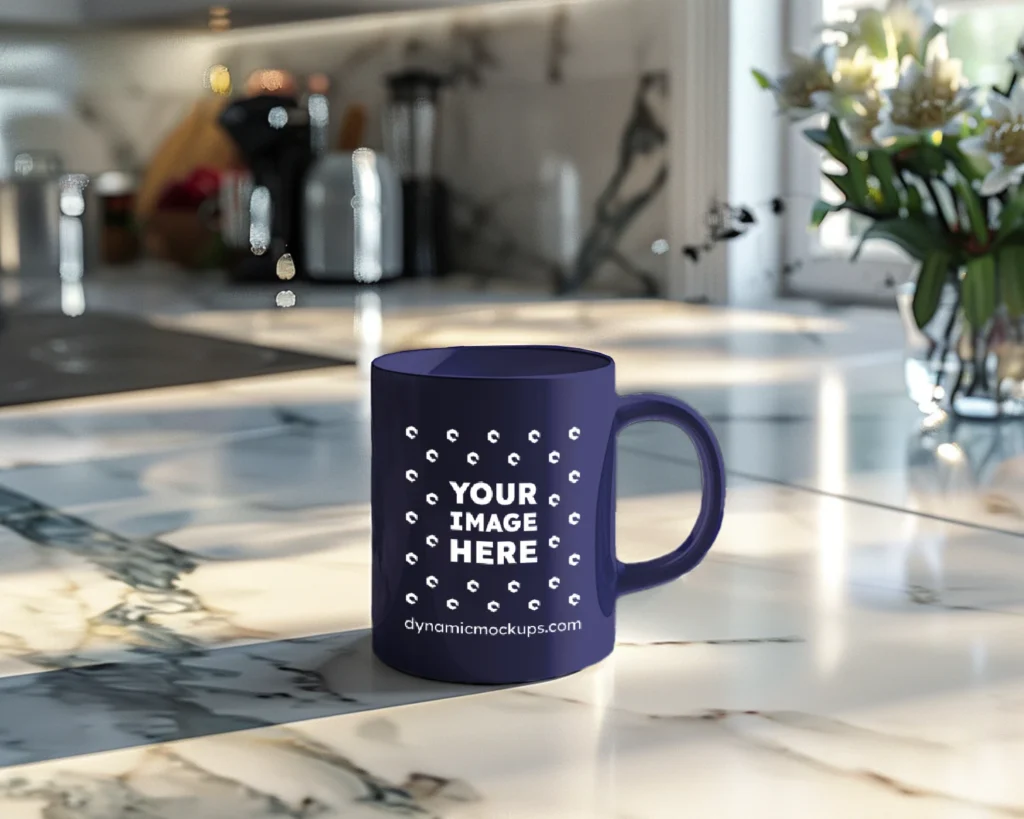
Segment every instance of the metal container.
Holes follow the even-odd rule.
[[[223,173],[219,195],[220,233],[225,246],[231,250],[248,250],[250,246],[250,210],[252,206],[253,182],[251,173],[246,170],[231,170]],[[269,225],[267,231],[269,240]]]
[[[398,175],[387,157],[365,148],[349,153],[327,153],[313,165],[306,179],[303,212],[306,271],[313,279],[371,283],[400,276],[403,268],[402,225],[402,190]]]
[[[440,76],[429,72],[409,71],[387,77],[390,94],[390,101],[386,110],[384,127],[385,153],[391,158],[403,180],[431,180],[436,174],[438,96],[443,81]]]
[[[17,273],[25,275],[56,275],[59,267],[60,253],[61,179],[63,168],[59,155],[51,153],[18,153],[10,173],[0,184],[0,266],[5,274]]]

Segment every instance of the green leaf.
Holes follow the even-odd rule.
[[[940,147],[941,152],[967,180],[972,181],[983,178],[986,172],[976,161],[962,152],[959,148],[960,138],[946,136]]]
[[[884,16],[879,10],[869,9],[861,12],[859,16],[859,35],[875,59],[884,60],[889,56],[889,45]]]
[[[868,162],[854,156],[848,164],[846,176],[849,180],[856,197],[854,201],[860,204],[865,204],[870,202],[869,197],[869,188],[867,178],[867,174]]]
[[[850,152],[846,139],[841,130],[836,133],[835,129],[808,128],[803,131],[804,136],[812,143],[827,151],[832,157],[845,166],[850,162]]]
[[[863,233],[851,259],[855,261],[859,256],[865,242],[869,240],[884,240],[895,244],[914,258],[922,261],[932,252],[942,249],[951,252],[946,237],[942,231],[937,220],[931,216],[922,214],[914,218],[897,218],[881,220],[875,223]]]
[[[921,266],[913,297],[912,309],[917,326],[922,329],[931,321],[937,310],[944,285],[948,279],[951,262],[951,255],[943,249],[936,249],[927,254]]]
[[[908,182],[906,193],[906,207],[911,215],[923,213],[923,201],[922,194],[916,186]]]
[[[1017,244],[1000,247],[997,256],[997,261],[1000,289],[1003,300],[1012,316],[1017,317],[1024,315],[1024,246]]]
[[[904,34],[900,39],[897,46],[897,54],[898,60],[902,63],[905,57],[911,56],[917,59],[914,40],[909,34]]]
[[[931,178],[941,175],[946,168],[947,158],[937,146],[918,138],[917,143],[904,147],[900,152],[899,159],[910,171],[923,178]]]
[[[840,204],[838,205],[826,202],[822,200],[817,200],[814,204],[812,210],[810,226],[815,229],[820,227],[826,217],[832,213],[837,212],[843,209],[844,205]]]
[[[996,264],[993,255],[987,254],[967,260],[966,273],[962,283],[962,300],[964,315],[968,322],[975,328],[981,329],[996,310]]]
[[[838,120],[836,117],[830,117],[827,125],[828,145],[826,146],[833,155],[838,159],[845,162],[851,153],[850,146]]]
[[[900,201],[899,193],[895,184],[895,170],[891,158],[884,150],[869,150],[869,165],[873,174],[878,181],[883,203],[886,208],[894,210],[899,207]]]
[[[987,218],[981,201],[977,193],[966,180],[959,178],[956,184],[956,191],[967,212],[969,224],[976,240],[983,246],[987,246],[990,238],[987,223]]]
[[[1002,242],[1008,239],[1020,226],[1024,218],[1024,190],[1019,190],[1017,194],[1007,203],[1002,208],[999,218],[1000,225],[997,235],[997,242]]]
[[[865,204],[864,197],[861,196],[854,182],[849,174],[829,174],[827,173],[823,175],[835,185],[838,190],[842,193],[849,202],[858,207],[863,207]]]
[[[923,63],[926,61],[928,49],[934,39],[944,33],[945,29],[937,23],[933,23],[926,32],[921,41],[919,59]]]
[[[770,78],[762,72],[756,69],[752,69],[752,74],[755,80],[762,89],[771,89],[775,86]]]
[[[803,131],[804,136],[811,142],[827,150],[830,146],[830,138],[828,133],[825,129],[819,128],[808,128]]]

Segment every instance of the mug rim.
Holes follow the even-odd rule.
[[[614,360],[606,354],[583,348],[560,345],[544,345],[540,344],[520,345],[457,345],[445,347],[421,348],[394,351],[376,357],[371,363],[371,369],[397,375],[418,378],[481,381],[547,380],[578,377],[602,371],[614,367]],[[540,350],[554,351],[572,356],[599,362],[596,366],[571,368],[560,372],[507,375],[503,374],[465,374],[428,372],[424,362],[430,361],[430,367],[436,367],[439,362],[430,358],[438,353],[459,351],[462,350],[485,350],[497,353],[513,351]],[[394,365],[403,358],[420,359],[418,369],[412,364],[402,369]]]

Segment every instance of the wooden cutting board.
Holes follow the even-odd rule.
[[[229,100],[217,97],[198,100],[183,121],[177,125],[156,150],[143,177],[137,196],[137,215],[143,220],[153,211],[160,196],[167,185],[186,177],[199,166],[221,169],[237,167],[241,164],[232,140],[218,123],[218,117]]]

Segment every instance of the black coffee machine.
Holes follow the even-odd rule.
[[[438,98],[444,79],[432,72],[411,70],[389,76],[387,81],[390,94],[384,129],[385,152],[394,164],[402,179],[403,211],[403,276],[417,278],[443,276],[449,271],[450,220],[450,191],[436,173]]]
[[[231,277],[239,281],[277,281],[277,262],[285,253],[290,254],[295,267],[295,278],[306,278],[303,260],[302,205],[305,176],[313,160],[309,114],[294,97],[266,94],[236,101],[227,106],[220,116],[220,124],[233,139],[252,175],[253,191],[250,219],[251,252],[242,254],[230,270]]]

